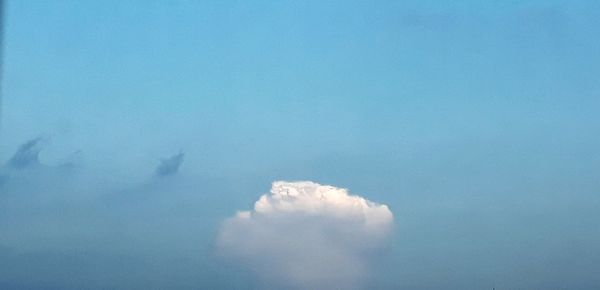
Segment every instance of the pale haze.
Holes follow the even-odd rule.
[[[4,0],[0,132],[0,289],[405,289],[410,290],[551,289],[600,290],[600,40],[600,1],[146,1]]]

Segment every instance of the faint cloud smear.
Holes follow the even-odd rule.
[[[65,157],[59,165],[59,167],[69,169],[71,169],[79,167],[83,162],[82,151],[80,150],[76,150],[78,151],[73,152],[69,155]]]
[[[165,159],[162,159],[160,163],[157,167],[155,171],[156,175],[161,176],[168,176],[177,173],[184,159],[184,153],[181,152],[177,154]]]
[[[350,195],[346,189],[309,182],[287,182],[279,181],[273,183],[270,194],[263,195],[256,202],[252,211],[243,211],[225,221],[221,227],[217,242],[220,251],[223,255],[256,271],[266,288],[274,287],[292,289],[352,289],[361,288],[368,275],[369,252],[382,246],[392,227],[393,215],[387,206],[375,203],[358,196]]]

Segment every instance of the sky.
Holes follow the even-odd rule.
[[[600,113],[600,4],[596,1],[298,1],[7,1],[5,8],[0,153],[0,288],[7,289],[211,289],[328,288],[343,285],[344,274],[332,280],[308,275],[299,283],[263,274],[282,265],[300,265],[301,251],[340,251],[340,261],[350,257],[361,274],[357,288],[376,289],[598,289],[600,261]],[[324,196],[341,188],[371,208],[371,202],[387,207],[393,215],[393,230],[371,244],[371,231],[344,232],[366,221],[350,219],[351,211],[319,202],[308,210],[303,204],[315,202],[313,193],[289,203],[294,213],[263,214],[255,203],[264,195],[275,199],[280,193],[273,182],[284,180],[330,185]],[[259,245],[274,236],[298,238],[301,248],[279,243],[241,255],[235,253],[249,237]],[[228,226],[238,212],[248,212],[252,227]],[[224,246],[221,237],[233,229],[235,246]],[[291,183],[290,187],[309,193],[305,183]],[[288,228],[297,228],[309,237],[297,236]]]

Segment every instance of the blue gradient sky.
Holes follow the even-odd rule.
[[[94,172],[115,174],[122,184],[144,180],[159,158],[184,150],[187,158],[180,174],[192,180],[220,180],[228,186],[211,199],[216,203],[203,225],[213,229],[220,219],[248,206],[275,180],[309,180],[344,187],[387,205],[395,212],[397,227],[389,251],[376,269],[378,287],[416,289],[481,289],[547,289],[550,285],[570,289],[598,289],[600,280],[593,271],[600,268],[600,231],[598,227],[600,198],[600,5],[598,1],[83,1],[8,1],[7,8],[0,157],[6,161],[21,142],[42,135],[50,140],[40,158],[51,164],[70,152],[82,150],[85,167]],[[240,273],[221,267],[212,282],[224,287],[226,278]],[[0,245],[18,249],[14,239],[0,239]],[[210,245],[211,229],[200,238]],[[194,190],[211,191],[200,184]],[[4,279],[18,280],[17,273]]]

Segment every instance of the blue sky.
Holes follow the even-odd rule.
[[[190,188],[214,202],[201,225],[207,229],[195,238],[208,246],[201,248],[208,256],[218,222],[239,209],[248,208],[273,180],[309,180],[351,189],[370,199],[390,205],[397,223],[387,255],[374,267],[379,287],[417,289],[485,289],[495,284],[498,289],[540,289],[556,285],[570,289],[596,289],[600,283],[591,270],[600,268],[599,231],[592,221],[599,219],[600,125],[600,4],[593,1],[108,1],[7,1],[0,157],[7,161],[22,142],[41,135],[48,140],[40,156],[42,164],[56,164],[72,151],[82,150],[85,180],[109,180],[128,188],[146,182],[158,159],[183,151],[186,157],[175,192]],[[27,249],[18,245],[30,236],[0,225],[0,245],[19,252],[41,250],[36,244]],[[216,285],[226,285],[226,277],[241,274],[225,267],[212,269]],[[19,272],[0,276],[0,280],[20,285]],[[182,242],[174,238],[169,241],[177,248]],[[151,250],[138,255],[154,258]],[[176,276],[165,274],[163,283]]]

